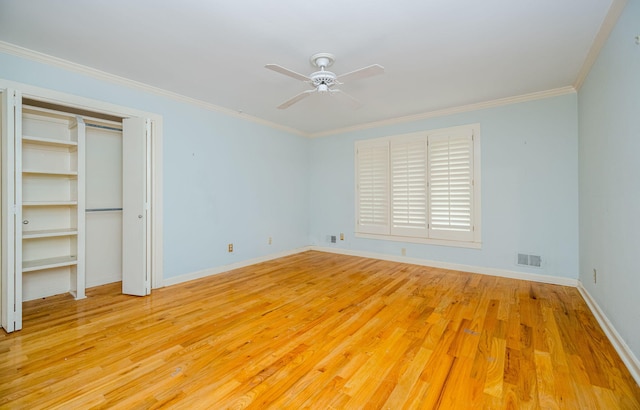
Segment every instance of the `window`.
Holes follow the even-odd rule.
[[[364,237],[459,246],[480,247],[479,126],[471,125],[356,142],[356,235]]]

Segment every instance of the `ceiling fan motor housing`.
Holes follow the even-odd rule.
[[[333,73],[328,71],[319,71],[311,74],[310,77],[312,85],[317,88],[319,92],[324,92],[329,90],[327,89],[337,84],[339,84],[337,80],[337,76]]]
[[[337,77],[333,72],[327,71],[324,69],[331,66],[335,62],[335,57],[329,53],[318,53],[311,56],[310,60],[311,64],[321,69],[319,71],[315,72],[310,75],[311,82],[314,87],[316,87],[317,91],[321,93],[329,91],[329,88],[337,84],[338,84]]]

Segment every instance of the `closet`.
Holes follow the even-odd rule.
[[[124,293],[143,296],[150,293],[152,225],[152,120],[136,117],[123,117],[23,97],[18,90],[2,89],[2,114],[0,118],[2,131],[2,261],[1,293],[2,327],[9,332],[23,328],[21,302],[68,292],[76,299],[85,299],[85,288],[122,280]]]
[[[86,287],[91,287],[122,280],[122,163],[122,122],[111,122],[86,119],[85,154],[85,266]]]

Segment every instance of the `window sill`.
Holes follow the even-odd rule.
[[[400,242],[424,244],[441,246],[456,247],[475,249],[482,249],[482,242],[468,242],[449,240],[425,238],[408,237],[383,234],[377,234],[359,233],[355,232],[355,237],[360,238],[393,241]]]

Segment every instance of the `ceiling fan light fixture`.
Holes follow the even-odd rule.
[[[340,90],[334,87],[343,83],[343,79],[354,80],[379,75],[384,73],[384,68],[377,64],[361,68],[351,72],[338,76],[334,73],[325,69],[334,64],[335,58],[332,54],[326,53],[318,53],[310,56],[310,63],[320,69],[308,76],[304,75],[276,64],[268,64],[264,67],[279,73],[310,84],[314,88],[311,90],[307,90],[291,98],[278,106],[277,109],[284,109],[298,102],[314,93],[326,94],[329,93],[336,93],[344,98],[355,108],[359,107],[361,104],[358,100]]]

